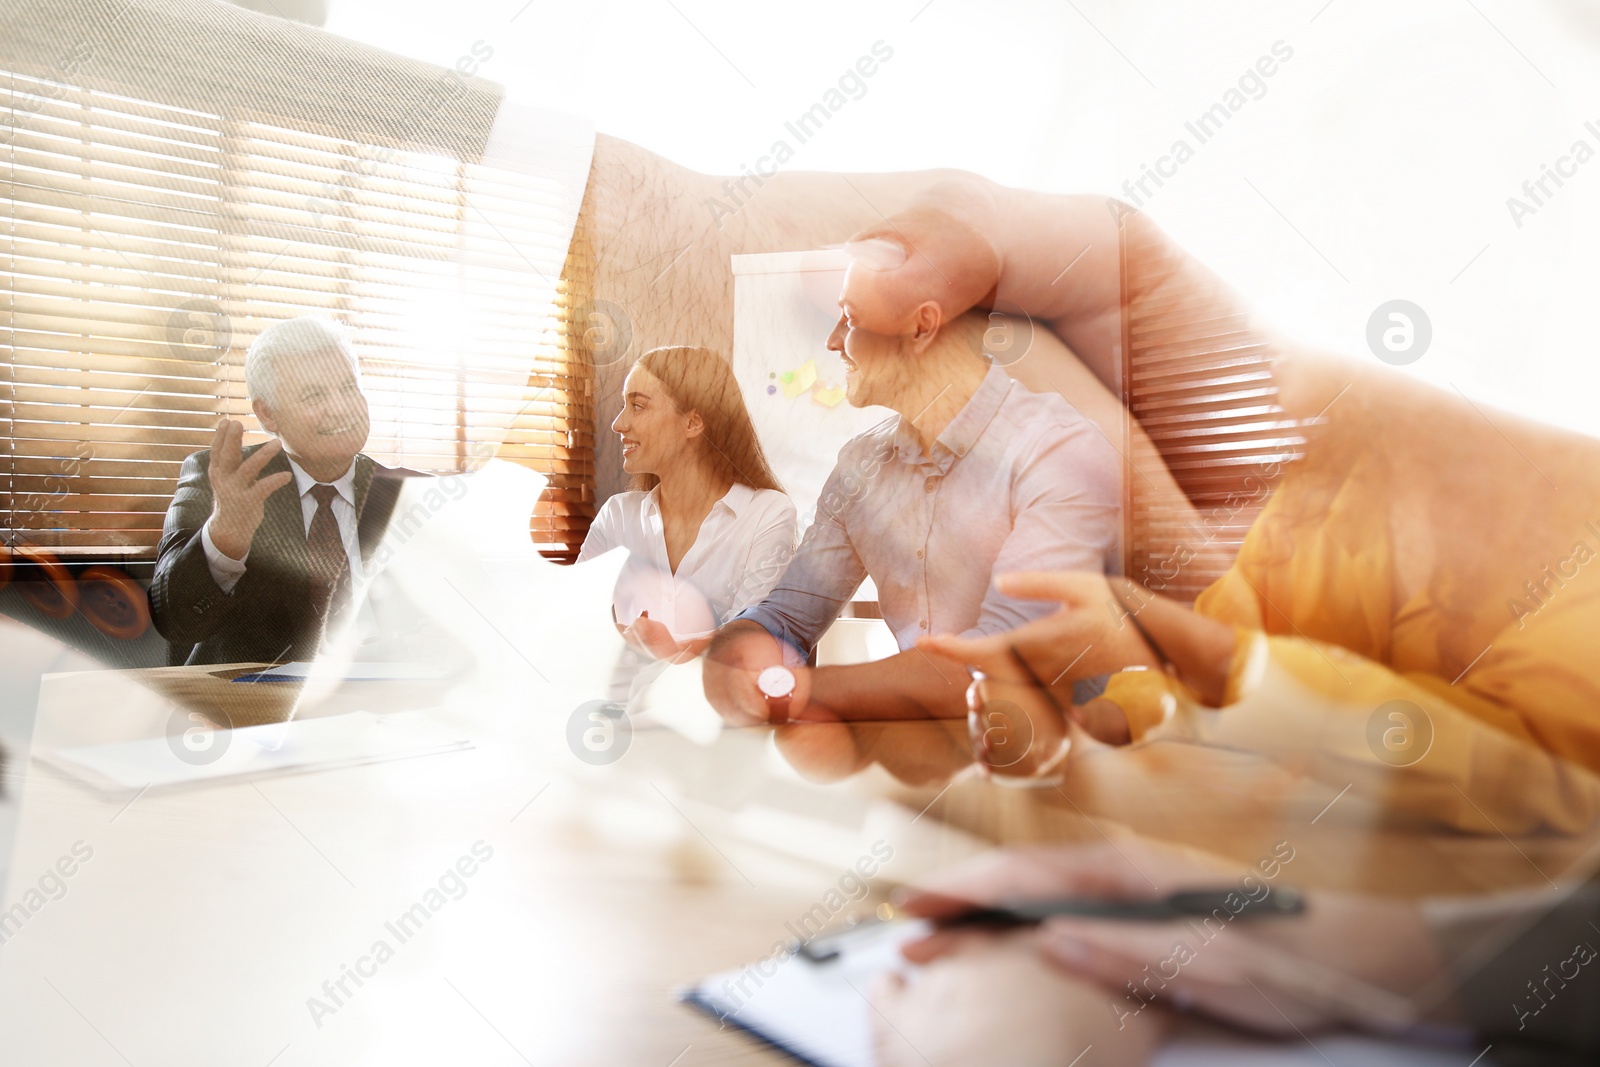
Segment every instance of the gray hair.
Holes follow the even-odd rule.
[[[276,381],[276,367],[281,362],[336,350],[347,359],[358,382],[360,378],[360,367],[345,328],[336,322],[314,316],[304,316],[279,322],[265,329],[251,345],[246,354],[244,370],[249,398],[271,402],[271,393]]]

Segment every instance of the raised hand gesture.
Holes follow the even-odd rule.
[[[243,559],[248,552],[256,530],[262,521],[266,498],[293,479],[292,472],[284,471],[261,477],[261,471],[281,451],[282,445],[275,437],[247,458],[242,455],[243,423],[225,417],[219,422],[211,444],[209,470],[214,502],[210,525],[211,538],[217,549],[232,559]]]

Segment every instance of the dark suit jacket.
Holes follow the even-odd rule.
[[[315,658],[322,625],[309,607],[309,556],[300,498],[293,480],[266,499],[263,519],[252,540],[245,572],[230,593],[224,593],[210,574],[200,531],[214,509],[209,475],[209,449],[187,457],[182,467],[176,493],[167,511],[154,574],[149,592],[154,625],[172,645],[173,663],[277,662]],[[380,540],[393,510],[402,480],[417,473],[383,466],[364,455],[356,456],[354,481],[360,554],[367,561]],[[286,456],[280,453],[263,469],[263,476],[291,469]],[[244,450],[248,456],[260,445]]]

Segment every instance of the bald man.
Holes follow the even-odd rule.
[[[722,628],[706,654],[704,688],[712,705],[734,724],[849,718],[901,709],[953,717],[966,714],[955,687],[914,644],[932,633],[997,635],[1045,613],[1049,606],[1005,596],[992,585],[995,571],[1056,569],[1115,574],[1120,568],[1121,468],[1116,449],[1090,420],[1055,394],[1034,394],[983,354],[987,314],[970,310],[947,319],[941,299],[950,296],[942,278],[935,277],[921,297],[896,306],[892,273],[923,254],[891,233],[857,245],[859,255],[845,273],[838,321],[827,343],[846,365],[846,397],[851,406],[885,406],[897,414],[845,444],[818,501],[816,518],[782,577],[765,599]],[[872,664],[812,669],[805,666],[822,635],[867,576],[875,583],[884,619],[903,651]],[[1095,688],[1086,682],[1080,704],[1091,698]]]

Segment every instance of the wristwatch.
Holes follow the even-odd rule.
[[[787,723],[791,696],[796,688],[796,679],[794,673],[787,667],[775,665],[768,667],[761,671],[756,680],[758,689],[766,699],[770,714],[770,721],[774,724]]]

